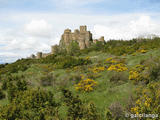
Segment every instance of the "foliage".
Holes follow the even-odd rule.
[[[156,83],[151,83],[146,86],[148,87],[140,87],[137,89],[137,93],[138,97],[136,101],[135,105],[132,109],[131,107],[131,112],[137,114],[143,114],[141,113],[150,114],[160,114],[160,83],[158,82],[154,82]],[[160,117],[156,118],[158,120]]]
[[[159,48],[160,44],[160,38],[155,38],[151,40],[149,39],[134,39],[129,41],[119,40],[111,40],[107,42],[105,46],[104,51],[105,52],[116,55],[120,56],[121,55],[128,54],[132,54],[136,52],[134,51],[137,51],[141,53],[146,53],[148,50],[156,48]]]
[[[48,73],[48,74],[43,75],[40,79],[40,85],[43,86],[51,86],[53,83],[54,80],[55,82],[56,78],[54,75]]]
[[[5,98],[5,95],[1,89],[0,90],[0,100]]]
[[[127,71],[128,69],[125,64],[120,63],[120,64],[111,65],[107,70],[110,71],[117,71],[118,72]]]
[[[22,60],[18,60],[14,63],[8,64],[4,66],[6,67],[1,68],[0,71],[0,75],[8,73],[17,73],[19,71],[23,71],[27,70],[30,66],[32,64],[36,62],[36,60],[30,59],[20,59]]]
[[[117,119],[124,117],[123,114],[124,116],[124,111],[120,103],[116,102],[117,103],[112,103],[109,107],[109,109],[112,115],[112,118]]]
[[[148,68],[143,65],[137,65],[131,69],[129,73],[129,80],[131,80],[136,84],[140,82],[144,82],[147,83],[148,81],[148,77],[149,77],[146,71]]]
[[[80,49],[78,43],[79,42],[73,41],[72,41],[68,47],[68,54],[71,55],[76,55],[80,54]]]
[[[123,72],[114,72],[110,79],[110,82],[114,82],[112,83],[117,84],[123,83],[128,81],[128,74],[127,74]]]
[[[86,65],[91,63],[91,61],[89,60],[85,60],[87,59],[73,57],[69,56],[64,56],[66,57],[60,57],[56,58],[54,66],[57,68],[69,68],[81,65]]]
[[[84,79],[86,80],[81,80],[76,86],[75,84],[75,89],[78,90],[79,90],[82,91],[80,90],[87,92],[93,91],[96,86],[97,86],[97,82],[91,79]]]
[[[97,73],[101,72],[105,70],[105,67],[102,66],[98,67],[94,66],[93,68],[89,68],[89,72],[90,71],[93,73]]]
[[[76,120],[84,120],[82,119],[91,120],[100,120],[100,117],[98,113],[94,104],[92,103],[88,103],[90,104],[86,107],[85,103],[80,99],[79,98],[78,96],[74,97],[72,93],[70,91],[63,89],[65,90],[62,90],[64,98],[63,96],[63,99],[65,103],[68,108],[67,113],[67,119]]]
[[[58,105],[54,100],[53,94],[51,92],[47,92],[39,89],[31,89],[33,90],[29,90],[18,92],[17,96],[12,100],[12,102],[5,106],[2,106],[0,110],[0,119],[15,120],[20,119],[31,120],[29,119],[36,120],[51,120],[57,117],[56,114],[57,109]]]

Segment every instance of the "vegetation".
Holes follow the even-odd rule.
[[[83,50],[78,49],[77,43],[73,43],[68,47],[69,52],[64,51],[56,54],[57,55],[51,55],[41,59],[24,59],[18,60],[14,63],[0,65],[0,120],[122,120],[134,118],[140,114],[150,114],[149,118],[143,117],[139,117],[138,119],[146,120],[151,119],[159,120],[160,108],[160,58],[159,54],[160,46],[160,38],[151,39],[136,39],[128,41],[117,40],[119,41],[111,40],[104,44],[98,42],[91,47]],[[126,113],[131,116],[126,117]]]

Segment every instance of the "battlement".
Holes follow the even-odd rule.
[[[80,33],[87,32],[87,26],[80,26]]]
[[[74,32],[74,34],[79,34],[81,32],[77,29],[75,29]]]
[[[72,33],[71,32],[71,30],[69,29],[67,29],[63,32],[66,34]]]

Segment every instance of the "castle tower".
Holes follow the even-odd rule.
[[[71,30],[70,29],[66,29],[64,32],[63,36],[64,42],[67,44],[65,45],[69,45],[72,38],[71,34]]]
[[[87,26],[80,26],[80,33],[85,33],[87,30]]]
[[[37,59],[43,58],[42,57],[42,52],[37,52]]]
[[[81,50],[86,48],[85,39],[86,38],[82,35],[79,36],[79,42],[78,40],[79,46]]]
[[[99,39],[99,41],[103,43],[104,45],[105,43],[104,36],[101,36]]]
[[[31,59],[35,59],[36,57],[33,53],[30,57]]]
[[[51,46],[51,54],[54,54],[58,53],[59,47],[58,49],[58,45],[53,45],[55,46]]]
[[[87,48],[89,48],[91,44],[92,38],[92,33],[91,35],[90,31],[87,31],[85,34],[85,44]]]
[[[99,41],[104,42],[105,40],[104,41],[104,36],[101,36],[99,40]]]

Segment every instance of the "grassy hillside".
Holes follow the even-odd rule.
[[[108,41],[105,45],[98,43],[88,49],[76,51],[76,53],[68,54],[60,53],[56,55],[51,55],[45,58],[39,59],[25,59],[19,60],[12,64],[0,65],[0,119],[5,120],[79,120],[103,120],[122,119],[120,120],[129,119],[134,116],[125,117],[126,114],[158,114],[160,113],[160,53],[159,55],[160,47],[160,38],[156,38],[152,40],[147,39],[126,41]],[[155,117],[155,119],[160,120],[160,115],[159,117]]]

